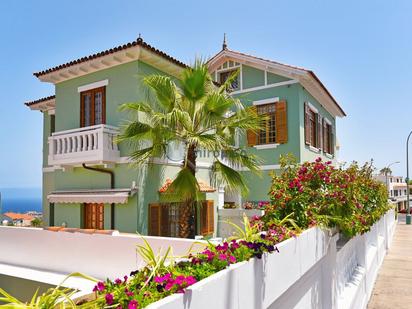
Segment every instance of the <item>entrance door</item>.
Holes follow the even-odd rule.
[[[85,203],[84,206],[84,228],[87,229],[97,229],[101,230],[104,229],[104,204],[102,203]]]

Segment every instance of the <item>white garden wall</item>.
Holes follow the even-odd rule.
[[[304,308],[348,308],[359,309],[366,308],[379,268],[390,245],[396,224],[393,210],[391,210],[374,225],[370,232],[346,241],[339,234],[313,227],[295,238],[289,239],[277,245],[280,252],[266,255],[262,258],[236,264],[190,287],[184,295],[180,294],[173,295],[149,306],[150,309],[194,309],[211,308],[215,309]],[[33,228],[0,227],[0,274],[50,283],[58,284],[67,273],[80,272],[102,279],[108,277],[112,279],[129,273],[143,263],[136,251],[136,244],[144,244],[137,235],[129,234],[107,235],[60,232],[54,232]],[[156,251],[172,246],[174,255],[184,255],[195,241],[191,240],[156,237],[146,237]],[[90,282],[86,284],[73,281],[73,287],[84,288],[84,292],[90,292]]]
[[[35,228],[11,227],[0,226],[0,275],[3,269],[21,267],[30,270],[39,270],[44,272],[61,274],[65,275],[74,272],[80,272],[101,279],[123,277],[144,264],[141,257],[136,253],[136,245],[144,245],[143,240],[136,234],[119,234],[115,235],[93,234],[88,234],[77,232],[56,232]],[[164,251],[171,245],[174,255],[182,255],[187,254],[189,249],[193,244],[195,240],[144,236],[155,252]]]
[[[149,306],[150,309],[176,309],[180,308],[191,309],[211,308],[215,309],[304,308],[350,308],[357,309],[366,308],[379,269],[391,241],[395,227],[394,211],[392,209],[374,225],[369,233],[347,240],[340,238],[339,234],[312,228],[304,232],[296,238],[287,240],[278,245],[279,253],[265,255],[261,260],[257,259],[233,265],[229,268],[195,284],[187,290],[185,294],[179,294],[173,295]]]

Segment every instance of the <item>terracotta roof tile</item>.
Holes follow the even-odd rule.
[[[204,182],[200,180],[198,180],[198,184],[200,189],[200,192],[207,193],[213,192],[217,191],[215,189]],[[169,178],[167,178],[163,186],[159,189],[159,193],[165,193],[168,189],[172,182],[173,181]]]
[[[50,96],[38,99],[33,101],[29,101],[24,103],[26,106],[30,106],[33,105],[47,101],[54,99],[55,99],[55,95],[52,95]]]
[[[138,40],[122,45],[100,52],[65,63],[42,71],[33,73],[34,76],[39,77],[47,74],[53,72],[81,63],[88,61],[124,50],[136,46],[140,46],[149,50],[159,55],[181,67],[185,68],[187,65],[180,61],[152,46],[145,42],[140,38],[136,39]]]
[[[11,212],[6,212],[8,213],[4,213],[4,215],[12,219],[13,220],[21,220],[19,219],[26,220],[33,220],[34,218],[33,216],[26,214],[17,213]]]

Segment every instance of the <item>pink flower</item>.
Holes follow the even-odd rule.
[[[229,262],[233,264],[236,263],[236,260],[235,256],[231,255],[229,258]]]
[[[181,285],[184,281],[185,277],[181,275],[179,276],[177,276],[174,282],[176,284]]]
[[[138,307],[138,302],[135,300],[131,300],[128,305],[128,309],[137,309]]]
[[[187,286],[189,286],[197,282],[196,278],[192,276],[187,276],[185,280],[186,280]]]
[[[106,304],[108,305],[112,305],[113,303],[114,298],[112,294],[109,293],[105,295]]]
[[[97,292],[97,291],[101,292],[104,291],[105,287],[105,284],[102,282],[98,282],[96,286],[94,287],[93,292]]]
[[[227,260],[227,255],[225,254],[219,254],[219,257],[218,258],[223,261],[226,260]]]

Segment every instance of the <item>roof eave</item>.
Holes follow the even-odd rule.
[[[176,77],[179,77],[181,70],[187,67],[187,65],[146,43],[139,38],[138,40],[118,47],[72,61],[43,71],[33,73],[38,79],[44,82],[49,82],[55,84],[74,78],[129,62],[140,60],[145,62]]]

